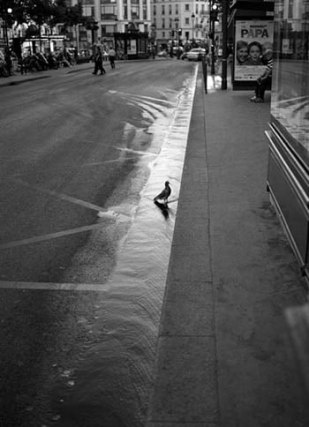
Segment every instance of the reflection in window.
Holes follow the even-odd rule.
[[[309,152],[309,62],[308,58],[309,42],[309,17],[306,12],[306,6],[303,1],[294,2],[294,8],[291,0],[287,3],[282,0],[278,0],[275,5],[278,13],[275,13],[274,66],[272,88],[272,92],[271,111],[273,116],[284,129],[290,135]],[[287,19],[292,14],[293,19]]]

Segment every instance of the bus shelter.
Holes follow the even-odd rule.
[[[232,84],[234,90],[246,90],[254,88],[256,79],[263,73],[265,66],[263,62],[263,55],[268,48],[273,49],[273,27],[274,1],[265,1],[253,0],[249,1],[243,0],[235,0],[231,8],[232,12],[230,23],[234,32],[233,36],[234,44],[233,49]]]

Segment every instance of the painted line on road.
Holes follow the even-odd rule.
[[[41,242],[62,237],[89,231],[96,229],[102,228],[104,224],[100,223],[84,226],[68,230],[53,233],[34,237],[23,239],[24,240],[14,241],[0,245],[0,250],[12,248]]]
[[[49,190],[37,185],[33,185],[25,182],[19,179],[12,179],[10,180],[29,189],[35,190],[42,193],[48,194],[62,200],[75,204],[100,212],[104,210],[105,209],[101,207],[92,203],[61,193],[51,190]]]
[[[67,283],[40,282],[33,282],[11,281],[0,281],[0,289],[11,289],[18,290],[16,289],[39,290],[44,290],[67,291],[98,291],[103,292],[109,289],[109,285],[99,284],[89,284]]]
[[[140,155],[145,156],[157,156],[157,153],[155,153],[144,151],[136,150],[124,147],[124,148],[115,146],[114,148],[117,150],[122,151],[129,152],[131,153]]]
[[[10,281],[0,280],[0,289],[23,290],[30,290],[60,291],[68,291],[91,292],[110,292],[111,286],[109,282],[105,284],[83,283],[66,283],[46,282],[42,282]],[[263,304],[265,300],[269,300],[270,297],[278,295],[289,295],[299,291],[299,287],[292,287],[283,291],[282,290],[267,292],[262,291],[258,293],[259,298],[258,302]]]

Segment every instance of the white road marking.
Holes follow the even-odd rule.
[[[89,284],[67,283],[63,283],[41,282],[34,282],[12,281],[0,281],[0,289],[15,289],[39,290],[74,291],[107,291],[109,287],[108,285],[100,284]]]
[[[41,242],[70,235],[85,232],[104,227],[102,223],[97,224],[89,225],[76,228],[44,235],[28,238],[22,240],[9,242],[8,243],[0,244],[0,250],[12,248]]]
[[[34,190],[38,191],[42,193],[48,194],[65,201],[85,207],[96,211],[100,211],[105,210],[101,207],[86,201],[69,196],[65,194],[59,193],[55,191],[46,189],[37,185],[32,185],[21,180],[17,179],[12,179],[11,181],[28,188]]]

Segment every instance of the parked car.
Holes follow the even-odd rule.
[[[183,59],[181,60],[187,59],[187,53],[189,52],[185,51],[184,51],[181,56],[180,58]]]
[[[206,50],[203,48],[194,48],[187,52],[186,58],[190,61],[198,61],[202,60],[202,59],[206,54]]]
[[[158,52],[157,56],[160,57],[167,57],[167,51],[165,50],[160,50],[162,51]]]

